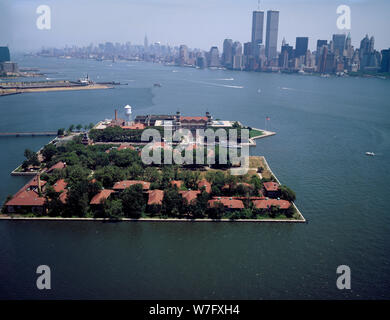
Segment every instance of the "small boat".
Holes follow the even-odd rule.
[[[375,156],[375,153],[373,152],[366,152],[365,154],[369,156]]]
[[[161,84],[159,83],[154,83],[154,87],[161,87]]]

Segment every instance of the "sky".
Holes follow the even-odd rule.
[[[208,50],[215,45],[222,49],[223,39],[229,38],[242,43],[250,41],[251,35],[251,13],[258,8],[258,0],[80,0],[0,0],[0,45],[9,45],[12,51],[31,51],[47,47],[81,46],[109,41],[123,43],[129,41],[133,44],[142,44],[146,33],[149,43],[157,42],[173,45],[185,44],[192,48]],[[309,36],[309,49],[315,50],[316,40],[321,39],[331,40],[332,34],[346,32],[338,30],[336,23],[338,16],[336,10],[339,5],[348,5],[351,9],[351,31],[352,43],[356,48],[366,33],[375,37],[375,48],[378,50],[390,47],[390,37],[387,32],[390,28],[390,0],[262,0],[260,6],[261,10],[280,10],[279,22],[278,45],[279,51],[283,37],[291,45],[295,46],[295,37],[300,36]],[[40,5],[48,5],[51,10],[51,30],[39,30],[35,24],[39,15],[35,12]]]

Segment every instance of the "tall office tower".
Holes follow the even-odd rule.
[[[346,39],[346,35],[344,34],[333,34],[332,40],[333,42],[333,49],[336,56],[343,56],[344,54],[345,45]]]
[[[316,53],[316,64],[318,67],[320,57],[322,53],[323,48],[321,47],[326,46],[327,46],[327,40],[317,40]]]
[[[147,51],[149,46],[148,43],[148,39],[146,34],[145,33],[144,42],[144,50]]]
[[[266,37],[265,54],[268,60],[270,60],[277,57],[277,49],[278,31],[279,15],[279,11],[275,11],[269,10],[267,13]]]
[[[233,61],[233,56],[232,52],[233,48],[233,43],[232,39],[225,39],[223,45],[223,52],[222,61],[223,65],[229,68],[232,67]]]
[[[352,44],[351,39],[350,33],[349,33],[346,39],[345,48],[345,52],[346,56],[348,59],[352,59],[354,51]]]
[[[264,15],[264,11],[253,11],[252,20],[252,55],[254,56],[258,56],[259,54],[259,47],[263,42],[263,35]]]
[[[308,49],[308,37],[296,37],[296,42],[295,57],[305,56]]]
[[[244,47],[243,66],[245,69],[249,69],[249,63],[251,58],[252,50],[251,45],[253,44],[250,42],[246,42],[245,44],[244,42]]]
[[[390,72],[390,48],[381,51],[382,57],[381,68],[381,72]]]
[[[370,41],[367,34],[366,34],[365,38],[362,39],[360,43],[360,58],[361,60],[364,54],[368,54],[370,51]]]
[[[209,59],[208,66],[211,67],[218,67],[220,66],[219,59],[219,52],[218,47],[214,46],[210,48],[209,55]]]
[[[189,56],[188,53],[188,47],[185,45],[180,45],[179,52],[179,65],[184,65],[188,63]]]
[[[0,47],[0,62],[10,61],[11,60],[10,56],[10,52],[8,47]]]
[[[293,47],[288,45],[284,40],[281,49],[281,53],[279,57],[279,67],[281,67],[283,69],[287,69],[289,66],[289,61],[292,59],[293,55]]]
[[[235,41],[233,45],[232,51],[233,57],[233,69],[237,70],[241,70],[242,68],[242,45],[239,41]]]

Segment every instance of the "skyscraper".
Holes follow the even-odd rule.
[[[332,40],[333,42],[333,49],[335,54],[341,56],[343,56],[344,52],[346,39],[346,35],[344,34],[333,34]]]
[[[296,37],[296,42],[295,57],[305,56],[308,48],[308,37]]]
[[[381,72],[390,72],[390,47],[389,49],[383,50],[381,51],[382,57],[381,68]]]
[[[0,47],[0,62],[10,61],[11,59],[10,60],[10,55],[9,48],[7,47]]]
[[[278,31],[279,15],[279,11],[275,11],[269,10],[267,13],[266,37],[266,39],[265,54],[268,60],[275,58],[277,54],[277,49]]]
[[[319,65],[319,61],[322,54],[323,47],[326,46],[327,46],[327,40],[317,40],[316,53],[316,62],[317,66]]]
[[[185,45],[180,45],[179,52],[179,65],[183,65],[182,66],[188,63],[188,57],[189,59],[188,51],[188,47]]]
[[[223,65],[229,68],[232,66],[233,60],[233,56],[232,52],[233,48],[233,43],[232,39],[225,39],[223,45],[223,52],[222,61]]]
[[[237,70],[241,70],[242,68],[242,45],[239,41],[235,41],[233,45],[232,51],[233,55],[233,69]]]
[[[211,48],[209,54],[209,59],[208,66],[211,67],[219,67],[219,52],[218,47],[214,46],[212,47]]]
[[[263,42],[263,35],[264,15],[264,11],[253,11],[252,20],[252,55],[257,56],[258,56],[259,52],[259,47]]]

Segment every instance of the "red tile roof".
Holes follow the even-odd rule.
[[[136,123],[130,126],[121,126],[122,129],[129,130],[129,129],[134,130],[141,130],[145,129],[145,125],[141,123]]]
[[[279,187],[279,184],[275,182],[267,182],[263,183],[263,185],[266,191],[277,191]]]
[[[115,190],[107,189],[103,189],[91,199],[90,204],[93,205],[98,205],[102,203],[102,201],[105,201],[114,191]]]
[[[153,189],[155,190],[150,190],[146,193],[148,193],[148,205],[153,205],[153,204],[157,205],[161,205],[164,196],[164,192],[163,190]]]
[[[234,209],[243,209],[244,207],[243,201],[227,197],[216,197],[211,200],[208,201],[209,206],[212,207],[216,206],[217,203],[221,203],[226,207]]]
[[[241,185],[249,188],[253,188],[253,185],[249,184],[250,183],[241,182],[239,183],[237,183],[237,185]]]
[[[135,150],[134,146],[130,145],[122,144],[116,149],[119,151],[126,149],[128,149]]]
[[[40,198],[38,191],[38,179],[36,175],[32,180],[31,180],[16,193],[11,200],[6,203],[6,206],[43,206],[45,203],[45,197],[41,196]],[[41,180],[41,187],[47,182]]]
[[[172,186],[176,186],[179,190],[180,189],[183,183],[183,181],[179,180],[174,180],[170,181],[170,183]]]
[[[57,163],[48,169],[47,172],[49,173],[56,169],[62,170],[63,169],[66,167],[66,163],[65,163],[61,161]]]
[[[183,199],[186,199],[188,204],[192,204],[191,203],[196,201],[198,194],[200,194],[200,191],[198,190],[190,190],[186,191],[179,191]]]
[[[130,187],[130,186],[138,184],[141,184],[143,188],[143,190],[148,190],[150,187],[150,182],[147,182],[139,180],[123,180],[125,181],[116,182],[114,185],[113,189],[116,190],[123,190]]]
[[[208,193],[211,193],[211,184],[206,180],[205,179],[201,180],[198,184],[198,188],[201,189],[203,187],[205,187],[205,191]]]
[[[285,200],[271,199],[268,199],[264,200],[257,200],[253,201],[254,206],[259,209],[267,209],[271,207],[272,206],[280,207],[280,209],[288,209],[291,205],[291,203],[290,202]]]
[[[197,116],[198,117],[185,116],[181,116],[180,119],[181,122],[207,122],[208,120],[208,118],[207,117],[203,117]]]
[[[57,180],[55,184],[53,186],[54,190],[57,192],[65,191],[66,185],[67,187],[67,183],[64,179],[60,179],[58,180]]]
[[[65,204],[67,199],[67,194],[68,190],[66,189],[67,183],[64,179],[59,179],[53,186],[54,190],[59,193],[61,192],[60,196],[59,197],[60,201]]]

